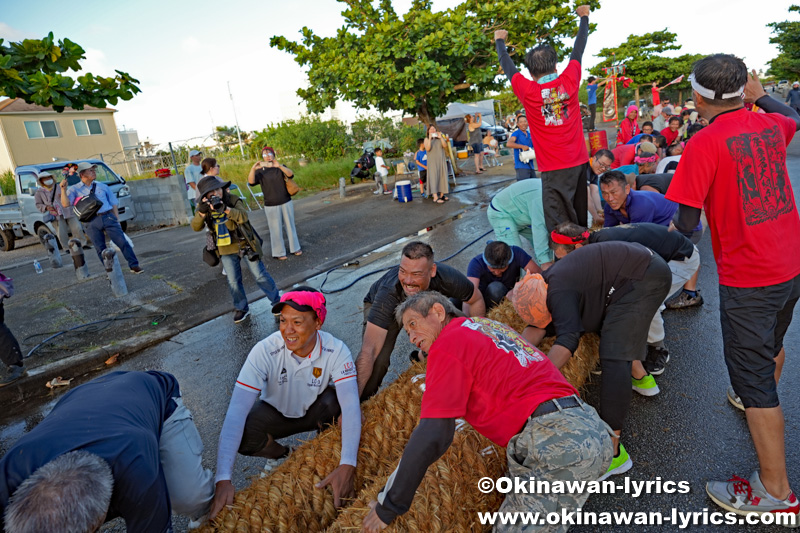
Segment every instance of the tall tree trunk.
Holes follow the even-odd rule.
[[[426,100],[423,99],[418,105],[417,110],[418,120],[426,125],[426,132],[431,125],[435,125],[435,117],[431,116],[431,114]]]

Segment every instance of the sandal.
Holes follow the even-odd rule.
[[[444,200],[440,199],[437,199],[433,201],[435,202],[433,203],[442,204],[444,203]]]
[[[444,201],[449,201],[449,197],[447,196],[443,196],[440,198]]]
[[[295,256],[300,256],[304,253],[302,251],[298,251],[297,252],[293,252],[291,253]]]
[[[289,258],[286,256],[283,256],[279,257],[274,258],[280,261],[285,261]]]

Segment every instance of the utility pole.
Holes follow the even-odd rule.
[[[245,157],[243,146],[240,127],[239,126],[235,106],[230,88],[230,83],[228,80],[227,84],[230,98],[232,105],[236,126],[239,145],[241,154],[244,159],[244,155]]]

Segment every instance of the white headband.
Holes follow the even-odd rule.
[[[703,86],[696,80],[694,73],[690,73],[689,80],[693,89],[699,94],[705,98],[710,99],[726,99],[736,97],[741,97],[744,91],[745,86],[742,85],[737,92],[726,93],[722,94],[720,98],[716,98],[716,92]]]

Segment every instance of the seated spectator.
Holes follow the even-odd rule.
[[[673,294],[692,278],[699,268],[700,262],[699,252],[696,246],[683,235],[664,226],[650,223],[637,223],[605,229],[591,233],[587,229],[571,223],[563,223],[554,230],[551,236],[551,245],[557,258],[561,259],[567,254],[583,246],[594,243],[612,241],[636,242],[650,249],[666,261],[672,273],[672,285],[667,295]],[[644,369],[651,374],[658,375],[663,373],[665,365],[669,360],[669,354],[664,344],[665,334],[662,313],[665,308],[663,301],[650,324],[647,342],[648,346],[648,353],[643,365]],[[633,374],[641,374],[636,367],[642,363],[633,361]]]
[[[665,104],[661,111],[659,115],[653,120],[653,125],[654,131],[661,131],[667,128],[669,119],[673,113],[673,108],[670,106]]]
[[[610,429],[542,353],[531,346],[513,329],[491,320],[460,317],[451,304],[439,294],[424,292],[409,298],[396,313],[412,343],[429,354],[419,424],[409,439],[396,469],[374,501],[369,504],[370,509],[362,524],[362,532],[379,532],[409,509],[427,469],[446,452],[454,438],[457,418],[463,417],[475,430],[506,450],[509,475],[519,480],[538,479],[567,479],[577,481],[594,481],[605,474],[612,459],[613,449]],[[572,494],[508,494],[499,512],[529,511],[546,512],[552,509],[582,507],[590,493],[577,491]]]
[[[589,162],[589,166],[587,170],[588,196],[589,200],[588,205],[589,213],[591,214],[593,222],[602,224],[604,219],[603,206],[600,198],[599,187],[599,176],[610,169],[614,159],[613,153],[610,150],[602,149],[596,152]]]
[[[687,141],[704,128],[704,126],[698,122],[693,123],[687,128],[685,138]]]
[[[532,245],[536,262],[540,268],[546,269],[553,263],[552,253],[549,248],[548,235],[545,222],[542,195],[542,184],[540,179],[529,179],[516,182],[497,193],[491,201],[487,210],[487,217],[497,239],[511,246],[521,247],[523,238]]]
[[[325,296],[314,288],[302,286],[282,295],[281,301],[272,307],[272,312],[280,315],[280,329],[256,344],[250,352],[237,378],[221,432],[217,457],[216,492],[210,514],[212,520],[224,506],[233,504],[234,488],[230,480],[237,453],[277,460],[287,457],[292,449],[278,443],[278,439],[309,431],[319,431],[332,424],[341,413],[342,430],[341,457],[338,465],[316,488],[332,487],[335,507],[339,508],[343,498],[352,498],[361,428],[361,417],[355,367],[350,351],[344,342],[321,330],[327,315]]]
[[[665,199],[662,194],[646,191],[632,191],[626,179],[625,175],[618,171],[611,171],[604,174],[600,180],[600,188],[606,203],[604,210],[604,226],[609,227],[636,222],[651,222],[668,226],[677,209],[677,204]]]
[[[660,133],[665,137],[667,145],[668,146],[672,145],[678,139],[680,134],[679,130],[681,126],[681,120],[679,116],[674,116],[669,118],[668,127],[663,129]]]
[[[492,241],[487,244],[482,254],[475,257],[470,261],[467,270],[467,277],[482,294],[487,312],[501,302],[520,278],[520,274],[523,270],[529,273],[542,272],[525,250],[517,246],[511,246],[501,241]],[[464,310],[464,314],[469,314],[468,306]]]
[[[202,442],[189,411],[183,403],[178,382],[171,374],[157,371],[139,372],[117,371],[95,379],[65,393],[44,420],[17,441],[0,461],[0,509],[4,509],[5,532],[93,532],[107,521],[122,517],[128,532],[172,532],[172,511],[199,520],[207,513],[214,494],[211,471],[202,468]]]
[[[634,136],[641,132],[641,130],[638,124],[638,114],[639,108],[635,105],[631,105],[626,110],[626,116],[620,123],[616,143],[618,145],[627,143]]]
[[[643,123],[641,133],[631,138],[626,144],[636,144],[643,141],[643,136],[652,136],[653,132],[653,124],[650,120]],[[652,143],[652,137],[648,140]]]
[[[593,332],[600,335],[599,357],[601,366],[600,401],[601,416],[614,432],[615,457],[602,479],[628,471],[634,465],[619,438],[624,428],[633,390],[645,396],[653,396],[659,392],[655,379],[643,369],[632,375],[632,362],[645,359],[648,333],[651,321],[666,296],[671,283],[671,271],[662,258],[638,243],[618,242],[604,242],[581,248],[567,255],[541,275],[527,275],[509,296],[518,314],[530,326],[522,333],[533,345],[539,344],[547,329],[552,329],[556,339],[548,354],[549,359],[560,369],[578,348],[581,334]],[[614,289],[625,286],[625,291]]]

